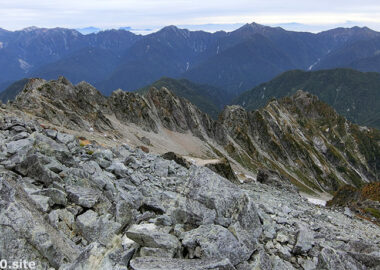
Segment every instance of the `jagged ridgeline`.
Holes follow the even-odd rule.
[[[380,169],[380,134],[377,130],[352,124],[316,97],[306,92],[298,91],[292,96],[277,100],[272,100],[264,107],[256,111],[247,111],[239,106],[227,106],[216,121],[201,111],[185,99],[176,96],[166,88],[151,88],[144,96],[119,90],[112,93],[110,97],[104,97],[92,86],[83,82],[75,86],[62,77],[55,81],[45,81],[41,79],[32,79],[16,98],[12,106],[42,118],[55,125],[70,129],[87,131],[93,129],[98,132],[106,132],[119,140],[123,140],[123,129],[131,125],[153,134],[157,137],[167,136],[166,131],[182,134],[190,134],[199,139],[198,144],[208,149],[208,157],[226,157],[235,165],[246,169],[254,176],[262,169],[278,174],[282,181],[290,181],[301,190],[309,193],[326,191],[333,192],[343,185],[348,184],[358,187],[365,183],[378,181]]]
[[[153,87],[160,89],[163,87],[167,88],[177,96],[184,97],[201,110],[209,115],[216,120],[220,112],[230,101],[232,99],[232,95],[222,89],[208,85],[197,84],[185,79],[180,79],[178,80],[170,78],[164,77],[150,85],[135,91],[140,94],[145,94]]]
[[[282,74],[270,81],[262,84],[240,95],[231,103],[240,105],[249,110],[254,110],[264,106],[272,98],[281,98],[287,96],[293,95],[297,90],[302,89],[315,95],[321,100],[333,107],[337,112],[351,121],[357,124],[380,128],[380,74],[373,72],[362,72],[349,69],[333,69],[331,70],[325,70],[308,72],[299,70],[289,71]]]

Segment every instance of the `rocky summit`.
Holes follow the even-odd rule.
[[[167,89],[152,89],[145,97],[116,90],[109,98],[102,97],[96,89],[84,82],[75,86],[63,78],[49,82],[37,79],[30,81],[14,103],[0,106],[0,256],[9,262],[23,260],[36,263],[38,269],[147,269],[206,270],[301,269],[380,269],[380,227],[354,213],[312,204],[299,193],[300,185],[294,185],[298,179],[316,195],[339,187],[345,183],[358,184],[377,181],[377,156],[372,155],[376,142],[375,131],[361,128],[339,118],[333,110],[329,110],[313,96],[303,92],[284,100],[271,102],[267,107],[255,112],[247,112],[239,107],[228,107],[216,122],[184,99],[176,97]],[[292,178],[290,172],[294,166],[301,172],[308,173],[308,177]],[[338,142],[351,143],[347,153],[343,152]],[[352,170],[361,176],[358,182],[349,177]],[[327,170],[336,176],[336,182],[329,181]],[[177,151],[162,156],[163,148],[168,152],[170,147]],[[334,169],[336,164],[341,164],[347,171]],[[287,130],[290,137],[284,142],[285,135],[280,135]],[[366,141],[366,157],[361,141]],[[322,123],[322,129],[316,129],[316,123]],[[357,154],[350,159],[350,151]],[[324,122],[327,115],[331,121]]]

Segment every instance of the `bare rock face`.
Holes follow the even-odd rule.
[[[14,106],[20,109],[34,114],[49,121],[54,124],[64,126],[73,129],[82,129],[89,130],[92,128],[101,131],[113,129],[111,122],[103,115],[109,112],[106,98],[101,95],[100,92],[90,85],[83,82],[74,87],[65,77],[61,77],[57,80],[48,82],[41,79],[33,79],[27,84],[22,92],[18,95],[13,103]]]
[[[164,127],[174,131],[183,132],[191,131],[196,136],[203,139],[207,136],[212,137],[214,132],[213,128],[214,122],[208,115],[202,112],[188,101],[185,99],[174,95],[166,88],[164,87],[160,89],[151,88],[146,97],[162,125]]]
[[[375,182],[378,177],[378,159],[373,156],[380,152],[377,140],[379,132],[373,129],[360,128],[341,117],[330,107],[305,91],[298,91],[294,96],[270,101],[266,107],[253,112],[248,112],[239,106],[227,106],[220,116],[221,126],[225,128],[229,137],[233,139],[224,146],[230,156],[245,166],[256,171],[261,168],[275,172],[301,189],[307,188],[308,192],[319,191],[326,191],[333,192],[346,183],[356,186],[360,183]],[[372,150],[365,150],[362,144],[367,138]]]
[[[159,131],[156,122],[157,118],[152,114],[151,108],[146,100],[137,94],[125,92],[121,90],[116,90],[118,91],[113,92],[109,99],[110,108],[115,114],[118,119],[122,121],[133,123],[140,126],[149,131],[151,130],[155,132]]]

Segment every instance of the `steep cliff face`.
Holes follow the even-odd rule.
[[[331,108],[314,96],[299,90],[293,97],[278,100],[273,100],[265,107],[255,112],[247,112],[239,106],[228,107],[222,115],[223,126],[227,128],[232,139],[244,149],[249,158],[249,163],[255,171],[259,165],[276,171],[301,188],[305,188],[304,184],[315,191],[332,191],[344,184],[350,184],[358,187],[367,182],[378,181],[379,177],[378,172],[379,134],[377,130],[359,127],[349,122],[339,115]],[[237,152],[231,146],[228,150],[233,154]]]
[[[41,79],[31,79],[27,84],[24,89],[16,98],[13,104],[17,108],[47,120],[53,124],[71,129],[82,129],[89,130],[92,128],[100,131],[109,130],[113,128],[109,120],[103,115],[109,113],[107,99],[100,94],[100,92],[90,85],[83,82],[74,86],[66,79],[61,77],[57,80],[48,82]]]
[[[156,114],[162,125],[172,131],[185,132],[190,131],[195,135],[201,138],[205,138],[205,136],[212,136],[213,130],[213,125],[214,121],[206,114],[201,111],[187,100],[176,96],[166,88],[164,87],[159,90],[155,88],[151,88],[146,97],[151,105],[155,114]]]
[[[111,110],[120,121],[126,122],[133,123],[149,131],[157,132],[158,128],[156,121],[157,118],[153,115],[152,111],[147,101],[139,95],[132,93],[125,92],[121,90],[116,90],[118,91],[113,92],[108,100]]]
[[[239,106],[227,106],[216,122],[185,99],[176,96],[166,88],[151,88],[144,97],[134,93],[116,91],[108,98],[104,97],[92,86],[83,82],[75,86],[62,77],[56,81],[31,80],[15,101],[13,106],[45,119],[53,124],[79,130],[111,131],[120,135],[123,126],[115,125],[114,118],[126,126],[133,124],[148,132],[163,136],[161,132],[164,129],[179,134],[190,134],[201,139],[200,143],[211,150],[211,156],[226,157],[238,166],[243,167],[255,176],[260,169],[276,172],[285,181],[289,181],[305,192],[333,192],[343,185],[348,184],[358,187],[365,183],[378,181],[380,169],[380,134],[377,130],[360,127],[349,122],[316,97],[306,92],[298,91],[295,95],[279,100],[272,100],[264,108],[254,111],[248,112]]]

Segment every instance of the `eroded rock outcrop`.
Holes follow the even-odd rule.
[[[40,79],[32,79],[15,100],[13,106],[47,120],[55,125],[77,130],[93,130],[101,132],[110,131],[117,140],[122,136],[118,131],[119,127],[113,121],[115,117],[122,125],[136,125],[148,132],[158,133],[163,129],[185,134],[191,134],[201,139],[205,147],[208,147],[215,157],[226,157],[256,174],[262,169],[276,172],[282,178],[308,193],[319,192],[333,192],[343,185],[348,184],[358,187],[362,184],[378,181],[380,169],[379,157],[380,153],[380,134],[377,130],[360,127],[349,122],[316,97],[304,91],[298,91],[294,96],[270,101],[266,107],[249,113],[239,106],[227,106],[216,122],[188,101],[174,95],[166,88],[159,89],[153,88],[144,96],[117,90],[108,98],[102,96],[95,88],[83,82],[75,86],[62,77],[57,80],[48,82]],[[222,148],[224,153],[219,153]]]

